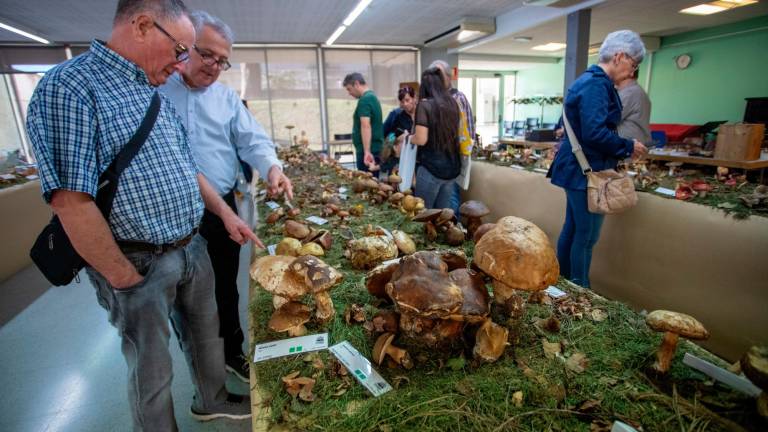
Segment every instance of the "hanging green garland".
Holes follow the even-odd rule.
[[[512,97],[510,100],[515,103],[523,105],[561,105],[563,102],[563,96],[521,96],[519,97]]]

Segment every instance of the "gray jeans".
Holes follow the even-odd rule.
[[[430,209],[437,208],[435,209],[451,208],[451,198],[455,189],[455,179],[446,180],[440,179],[434,176],[423,166],[419,166],[417,171],[416,178],[415,196],[423,199],[425,203],[425,208]]]
[[[214,292],[214,277],[205,240],[197,234],[187,246],[158,255],[150,252],[134,252],[126,255],[144,277],[141,283],[126,289],[115,289],[98,273],[88,266],[87,271],[96,291],[99,304],[107,310],[110,323],[116,327],[122,340],[121,348],[128,367],[128,397],[135,431],[177,431],[171,392],[172,361],[169,349],[170,329],[168,323],[169,317],[179,339],[196,390],[193,404],[196,410],[204,411],[216,401],[226,400],[227,394],[225,386],[226,373],[224,360],[223,341],[219,336],[219,322]]]

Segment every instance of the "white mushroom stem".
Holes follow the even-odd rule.
[[[328,322],[333,319],[335,315],[335,311],[333,303],[331,298],[328,293],[328,292],[325,291],[314,294],[314,298],[316,306],[316,310],[315,315],[318,320],[323,323]]]
[[[293,337],[297,337],[305,335],[307,331],[306,327],[302,324],[299,325],[291,328],[287,329],[288,336]]]
[[[678,341],[678,334],[668,331],[664,333],[663,340],[657,352],[657,361],[653,366],[655,370],[661,373],[666,373],[670,367],[672,359],[675,354]]]

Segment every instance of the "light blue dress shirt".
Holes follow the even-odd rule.
[[[258,171],[260,176],[265,180],[269,170],[273,165],[282,166],[276,154],[275,146],[262,127],[245,107],[234,90],[218,82],[205,88],[195,89],[188,87],[178,73],[170,77],[166,83],[159,90],[173,101],[177,112],[186,128],[194,158],[199,168],[218,193],[223,195],[231,191],[236,181],[239,168],[238,156]]]

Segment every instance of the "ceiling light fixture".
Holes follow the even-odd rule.
[[[750,5],[758,2],[758,0],[719,0],[701,4],[680,10],[680,13],[692,15],[709,15],[744,6]]]
[[[565,48],[566,48],[566,44],[560,43],[548,43],[541,45],[535,46],[531,48],[532,50],[541,51],[547,51],[551,52],[555,51],[559,51]]]
[[[342,24],[336,29],[326,42],[328,46],[332,45],[340,36],[359,16],[370,4],[373,0],[360,0],[360,1],[344,20]]]
[[[51,44],[51,42],[43,38],[8,25],[0,22],[0,28],[7,30],[20,35],[36,41],[45,44]]]

